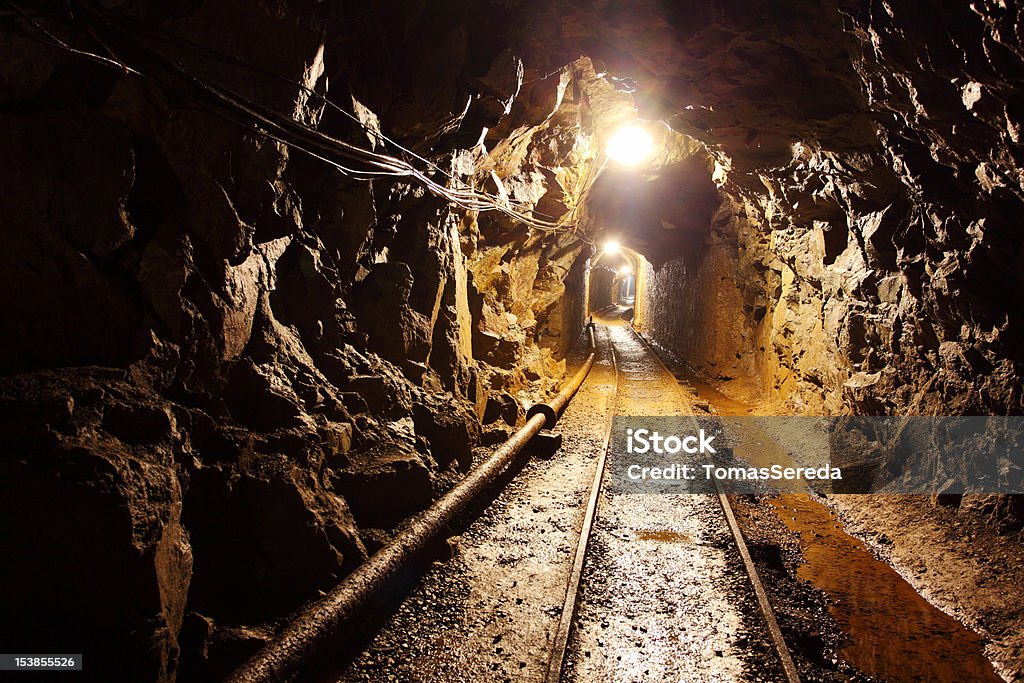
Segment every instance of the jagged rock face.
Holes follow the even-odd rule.
[[[500,436],[523,418],[515,393],[541,397],[564,373],[564,355],[582,327],[585,263],[578,240],[570,232],[538,233],[495,215],[464,211],[402,179],[355,180],[184,95],[177,75],[169,88],[101,67],[53,47],[22,20],[3,18],[3,142],[0,298],[9,318],[0,359],[5,481],[4,518],[10,522],[8,557],[40,545],[29,563],[5,565],[5,581],[26,599],[4,602],[4,623],[58,624],[70,650],[87,646],[96,670],[121,671],[126,680],[217,680],[262,644],[269,630],[258,625],[281,618],[336,583],[410,515],[426,507],[467,470],[484,421]],[[571,69],[542,78],[506,48],[499,32],[512,26],[507,9],[478,15],[468,3],[436,13],[420,1],[343,7],[305,2],[250,5],[213,0],[172,7],[146,2],[106,3],[116,20],[134,22],[131,32],[98,28],[113,49],[166,78],[173,69],[148,52],[153,49],[244,97],[338,138],[391,154],[379,130],[438,164],[441,184],[487,186],[529,209],[560,216],[573,205],[589,145]],[[93,41],[83,26],[92,11],[80,8],[77,23],[45,16],[42,21],[75,44]],[[242,61],[244,67],[200,52],[165,36],[180,36]],[[327,93],[361,122],[359,126],[312,94]],[[45,635],[25,629],[25,652]]]
[[[718,374],[745,373],[804,409],[838,412],[1020,412],[1022,238],[1013,223],[1021,202],[1019,13],[992,2],[926,13],[908,2],[534,2],[447,3],[441,12],[421,0],[351,3],[201,1],[171,5],[135,0],[103,3],[133,32],[94,27],[109,48],[161,76],[153,83],[57,50],[17,17],[0,18],[0,117],[3,121],[0,298],[7,322],[0,358],[5,483],[3,517],[16,521],[11,538],[84,541],[83,524],[105,549],[6,568],[8,583],[61,596],[80,593],[75,574],[94,584],[112,632],[129,634],[137,658],[121,660],[124,640],[96,644],[131,680],[219,678],[267,638],[257,623],[284,615],[352,569],[408,515],[425,506],[465,470],[484,423],[496,437],[523,417],[514,399],[540,396],[557,382],[583,321],[590,244],[601,231],[633,229],[632,244],[652,264],[645,324],[657,339]],[[240,127],[183,94],[188,84],[148,52],[152,49],[253,101],[334,137],[385,153],[396,153],[380,132],[438,165],[433,178],[452,187],[471,184],[540,217],[575,213],[575,230],[544,232],[497,213],[461,210],[405,178],[353,179],[255,129]],[[594,182],[600,144],[614,125],[632,117],[634,102],[642,116],[669,123],[657,163],[638,177],[609,169]],[[77,634],[95,628],[100,603],[52,600],[47,606]],[[94,49],[84,10],[68,25],[57,2],[47,24],[73,44]],[[4,623],[25,623],[33,604],[5,603]],[[212,57],[165,36],[185,37],[244,64]],[[328,94],[360,125],[312,93]]]
[[[918,4],[897,2],[838,2],[803,5],[757,2],[655,4],[640,2],[549,8],[531,25],[530,56],[541,61],[584,51],[620,80],[630,80],[642,112],[703,143],[713,160],[724,209],[740,218],[713,229],[704,261],[676,262],[670,275],[655,278],[655,298],[676,311],[651,322],[651,330],[699,364],[720,364],[738,353],[766,388],[806,409],[863,412],[1020,412],[1021,305],[1013,294],[1021,285],[1021,236],[1012,224],[1021,202],[1018,130],[1021,63],[1019,11],[988,2],[923,12]],[[639,246],[655,262],[668,260],[644,233]],[[740,311],[720,304],[716,313],[707,301],[743,301]],[[544,45],[563,45],[564,52],[553,55]]]
[[[183,486],[175,463],[181,451],[181,428],[188,417],[175,406],[137,387],[126,372],[103,368],[79,368],[7,378],[0,393],[0,418],[4,439],[2,514],[7,557],[19,559],[3,562],[2,579],[9,590],[0,614],[6,627],[4,637],[15,646],[30,648],[43,641],[70,648],[76,643],[92,654],[92,665],[101,670],[127,669],[148,680],[173,678],[180,652],[174,637],[182,625],[193,568],[193,549],[183,522]],[[103,644],[114,641],[123,643],[119,649]]]

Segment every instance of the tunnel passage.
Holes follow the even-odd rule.
[[[658,266],[680,257],[691,263],[699,262],[706,248],[706,242],[712,226],[712,218],[722,200],[718,189],[712,180],[712,160],[705,153],[685,148],[685,139],[679,143],[681,148],[666,152],[665,165],[639,172],[626,168],[611,168],[600,176],[590,193],[590,206],[595,224],[601,226],[607,235],[616,235],[620,242]],[[673,158],[679,154],[687,154],[681,160]]]
[[[751,292],[762,283],[742,281],[738,269],[747,229],[743,208],[713,182],[714,162],[686,136],[677,136],[658,165],[639,173],[620,166],[601,176],[591,193],[592,219],[601,229],[595,256],[590,259],[590,310],[597,310],[608,305],[620,305],[635,327],[687,362],[695,372],[710,379],[730,381],[747,396],[784,390],[776,381],[768,354],[758,344],[768,306],[752,307],[744,301],[742,291]]]
[[[639,295],[637,274],[642,267],[643,259],[635,253],[612,242],[612,248],[607,241],[597,255],[590,260],[589,283],[589,313],[611,306],[626,308],[633,308]]]
[[[273,626],[330,587],[386,544],[398,527],[462,479],[481,453],[506,439],[567,374],[588,313],[605,305],[631,306],[634,327],[714,387],[771,412],[836,415],[1018,415],[1024,412],[1024,328],[1021,214],[1022,14],[1012,3],[935,3],[927,12],[911,0],[816,2],[457,2],[428,10],[417,0],[353,3],[191,1],[47,2],[5,4],[0,14],[0,183],[0,307],[6,319],[0,342],[0,518],[7,521],[1,584],[18,588],[0,615],[26,652],[56,631],[89,648],[91,661],[132,681],[216,680],[265,643]],[[906,510],[994,545],[1015,539],[1024,519],[1019,498],[943,493]],[[608,159],[609,141],[625,125],[643,128],[653,139],[649,156],[633,167]],[[611,236],[638,258],[605,263],[597,255]],[[865,505],[858,524],[877,531],[892,511]],[[958,603],[947,608],[985,623],[990,616]],[[977,586],[955,584],[935,592],[968,596]],[[1000,653],[1020,652],[1017,643],[992,639]]]

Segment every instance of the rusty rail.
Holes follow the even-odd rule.
[[[610,443],[618,393],[618,367],[614,347],[609,343],[609,352],[615,380],[608,410],[608,417],[601,452],[596,465],[590,493],[569,577],[561,614],[554,636],[545,679],[546,683],[557,683],[561,680],[567,654],[570,634],[575,620],[582,583],[582,577],[591,534],[596,520]]]
[[[396,575],[448,528],[449,524],[503,471],[541,429],[552,426],[584,381],[595,361],[596,351],[593,327],[588,325],[591,352],[582,366],[556,397],[546,404],[536,404],[530,408],[525,425],[457,485],[403,529],[393,540],[356,569],[324,597],[305,610],[266,646],[225,680],[229,683],[279,682],[293,679],[313,656],[386,586],[390,585]]]
[[[774,646],[778,655],[788,683],[800,683],[799,673],[780,627],[763,582],[757,570],[736,518],[727,494],[722,484],[717,478],[713,478],[717,496],[726,519],[727,524],[747,573]],[[666,375],[672,380],[672,384],[681,401],[689,407],[689,402],[679,385],[674,375],[655,350],[650,342],[630,324],[629,329],[645,347]],[[691,408],[688,412],[695,428],[700,428]],[[709,464],[716,464],[709,458]]]

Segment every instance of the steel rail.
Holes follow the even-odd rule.
[[[591,351],[583,365],[550,403],[534,405],[531,409],[526,424],[451,490],[410,523],[389,543],[356,569],[325,596],[306,609],[260,651],[227,678],[228,683],[278,682],[292,680],[311,659],[354,617],[415,558],[445,531],[458,514],[477,498],[541,429],[554,423],[590,372],[595,360],[596,348],[592,325],[588,327]]]
[[[597,514],[612,430],[618,393],[618,368],[613,346],[609,342],[609,349],[615,381],[608,411],[608,418],[601,453],[597,462],[589,499],[568,582],[560,619],[556,631],[546,674],[546,683],[558,683],[561,679],[568,647],[568,642],[578,605],[582,577],[589,541]]]
[[[765,588],[750,554],[728,497],[720,481],[712,476],[718,498],[732,536],[743,562],[776,651],[780,659],[788,683],[800,683],[799,674],[770,602]],[[679,382],[650,344],[632,325],[628,325],[629,329],[645,347],[663,371],[672,381],[672,386],[682,402],[689,406],[690,402],[679,386]],[[699,424],[691,411],[689,416],[698,429]],[[709,464],[716,464],[709,458]]]

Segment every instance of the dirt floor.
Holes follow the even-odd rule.
[[[713,487],[707,484],[701,492],[669,494],[620,491],[613,485],[612,462],[606,475],[598,517],[587,556],[566,675],[568,681],[778,681],[784,676]],[[627,417],[633,429],[658,429],[658,416],[675,416],[693,411],[673,388],[673,378],[665,373],[644,345],[626,326],[609,323],[608,332],[615,350],[619,374],[615,415]]]

